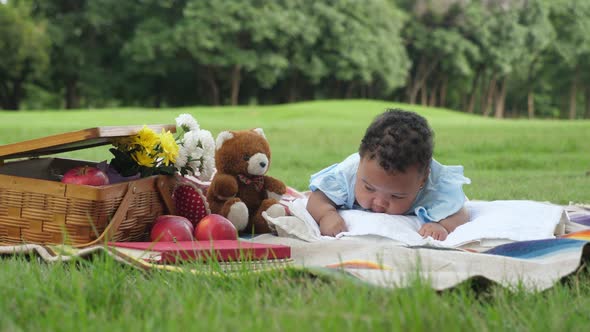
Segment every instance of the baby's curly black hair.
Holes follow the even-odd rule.
[[[423,174],[427,171],[432,159],[434,145],[433,140],[434,134],[425,118],[413,112],[406,111],[399,109],[389,109],[375,118],[369,127],[368,127],[359,147],[359,155],[363,158],[377,159],[381,167],[388,172],[405,172],[407,168],[413,165],[418,165],[418,170]]]

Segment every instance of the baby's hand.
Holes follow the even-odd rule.
[[[347,231],[346,225],[341,216],[337,213],[332,213],[325,216],[321,219],[319,224],[320,228],[321,235],[331,236],[335,236],[340,233]]]
[[[429,236],[431,236],[433,239],[442,241],[445,240],[448,235],[448,233],[447,229],[438,223],[436,222],[430,222],[424,224],[419,231],[419,234],[425,238]]]

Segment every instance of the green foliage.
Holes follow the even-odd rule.
[[[45,23],[31,18],[30,14],[31,8],[26,2],[20,2],[12,3],[0,5],[0,106],[5,109],[18,109],[20,100],[24,97],[24,84],[40,78],[44,75],[49,63],[49,51],[50,41],[47,37]]]
[[[314,2],[313,9],[318,18],[323,37],[318,45],[313,49],[319,50],[331,74],[335,79],[345,81],[359,81],[363,83],[370,83],[377,79],[383,81],[388,90],[401,86],[404,82],[409,64],[405,50],[401,46],[401,40],[398,36],[405,18],[400,12],[386,2],[377,0],[361,2],[350,0],[341,0],[328,2]]]
[[[328,67],[320,52],[315,52],[315,47],[323,37],[323,33],[320,24],[320,18],[314,11],[312,6],[313,2],[306,0],[298,0],[294,1],[286,0],[272,2],[276,7],[264,17],[274,23],[275,29],[260,29],[268,32],[265,39],[272,50],[283,56],[288,61],[288,67],[281,74],[281,79],[292,77],[296,73],[301,75],[307,79],[313,84],[317,84],[323,78],[329,75]],[[265,24],[261,19],[257,24]],[[265,7],[270,9],[274,6],[269,5]],[[288,21],[288,25],[283,23]]]
[[[24,100],[26,91],[33,92],[24,103],[25,108],[37,108],[46,105],[69,108],[105,107],[119,105],[156,107],[210,104],[267,104],[326,98],[368,98],[394,100],[486,113],[495,107],[497,116],[564,116],[569,106],[570,117],[590,117],[590,32],[590,6],[587,1],[566,0],[488,1],[372,0],[365,1],[345,0],[316,1],[312,0],[241,1],[161,0],[125,1],[11,0],[2,10],[20,12],[19,24],[2,24],[3,43],[16,38],[15,31],[21,31],[26,54],[5,46],[0,68],[13,74],[26,63],[31,63],[32,72],[11,98],[11,108],[15,108]],[[576,113],[575,106],[582,104],[585,111]],[[36,28],[25,28],[24,21]],[[18,82],[12,78],[4,82]]]
[[[590,51],[590,34],[587,33],[590,31],[590,3],[583,1],[569,1],[561,0],[555,2],[552,7],[551,19],[559,37],[555,42],[555,50],[562,58],[568,66],[573,68],[580,62],[582,54],[587,56]]]

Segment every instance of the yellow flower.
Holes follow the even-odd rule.
[[[166,131],[165,132],[164,128],[159,136],[160,142],[160,146],[162,150],[158,156],[162,158],[162,162],[167,166],[171,163],[175,162],[179,152],[179,147],[170,131]]]
[[[144,149],[148,154],[153,152],[154,148],[159,143],[159,138],[157,134],[151,129],[145,126],[137,133],[139,134],[135,135],[134,144],[138,145]]]
[[[147,151],[143,150],[138,150],[134,152],[133,151],[132,157],[138,164],[142,166],[151,167],[154,165],[154,161]]]

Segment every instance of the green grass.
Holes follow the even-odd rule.
[[[468,282],[451,291],[436,293],[419,281],[411,288],[400,290],[382,289],[359,284],[348,279],[312,278],[296,271],[276,272],[263,274],[239,273],[237,277],[200,275],[160,272],[145,274],[101,256],[91,262],[48,265],[26,257],[9,257],[0,261],[0,331],[35,330],[142,330],[308,330],[471,330],[584,331],[590,322],[590,277],[586,270],[543,293],[529,293],[522,290],[510,291],[495,285],[476,293]],[[357,149],[359,141],[371,119],[386,108],[399,106],[417,111],[427,117],[436,133],[435,158],[445,164],[462,164],[473,183],[464,188],[470,199],[527,199],[565,204],[571,201],[589,203],[590,171],[590,121],[522,120],[494,120],[444,110],[370,101],[328,101],[264,107],[187,108],[158,110],[130,109],[0,113],[0,145],[63,132],[102,125],[173,123],[178,113],[192,113],[203,128],[210,130],[215,137],[221,130],[263,127],[274,154],[270,174],[300,190],[305,190],[310,174],[328,165],[339,161]],[[110,158],[107,146],[63,154],[65,156],[98,161]]]

